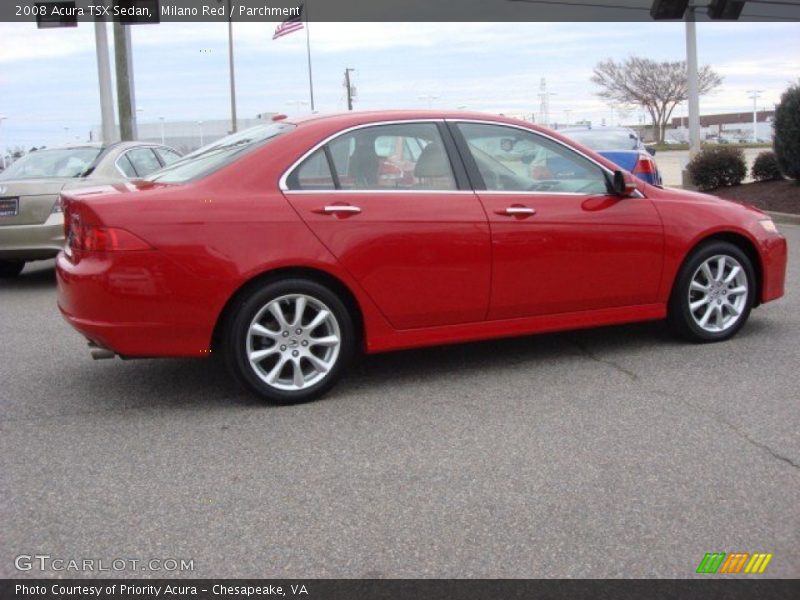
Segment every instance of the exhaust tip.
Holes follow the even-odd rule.
[[[90,349],[91,358],[95,360],[109,359],[113,359],[116,355],[114,352],[106,348],[102,347],[95,343],[91,341],[89,341],[88,345]]]

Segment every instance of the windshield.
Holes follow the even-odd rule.
[[[85,174],[94,163],[102,149],[98,147],[77,147],[75,148],[49,149],[34,151],[17,160],[0,175],[0,179],[19,179],[65,177],[79,177]]]
[[[211,144],[205,146],[187,155],[181,159],[145,178],[147,180],[165,183],[183,183],[206,175],[228,164],[254,148],[264,144],[297,126],[287,123],[272,123],[268,125],[260,125],[225,137]]]
[[[635,150],[638,146],[638,139],[632,132],[621,131],[586,130],[584,131],[576,131],[564,132],[565,135],[585,146],[594,150]]]

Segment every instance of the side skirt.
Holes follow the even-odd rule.
[[[439,345],[496,338],[511,337],[530,334],[580,329],[608,325],[662,319],[666,317],[666,304],[647,304],[643,305],[610,308],[597,310],[566,313],[533,317],[491,321],[396,331],[390,335],[374,338],[367,338],[367,353],[373,353],[417,347]]]

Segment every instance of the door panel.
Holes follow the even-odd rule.
[[[489,227],[481,204],[472,192],[437,193],[399,192],[350,193],[343,191],[335,194],[288,192],[287,198],[318,237],[362,286],[396,329],[404,329],[480,321],[485,319],[489,301],[491,253]],[[324,213],[324,207],[333,205],[357,207],[361,212]]]
[[[656,301],[662,265],[663,235],[660,219],[651,201],[644,198],[619,198],[608,194],[607,175],[601,167],[574,149],[541,133],[523,127],[463,121],[451,129],[490,221],[492,235],[493,271],[489,319],[507,319],[646,304]]]
[[[491,222],[494,263],[491,304],[489,319],[501,319],[645,304],[656,302],[662,264],[663,238],[661,222],[650,200],[643,198],[618,198],[609,196],[547,195],[504,194],[481,191],[480,196]],[[535,209],[534,215],[506,215],[505,211],[510,205]]]
[[[431,122],[400,122],[392,124],[370,125],[343,133],[309,156],[287,178],[286,196],[312,230],[366,291],[396,329],[406,329],[485,321],[489,303],[491,266],[490,226],[475,192],[463,190],[465,182],[457,180],[453,164],[459,159],[448,150],[443,125]],[[418,152],[409,152],[399,161],[398,152],[410,140],[416,144]]]

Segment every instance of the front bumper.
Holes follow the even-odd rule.
[[[47,259],[56,256],[63,247],[64,243],[64,221],[62,213],[51,213],[44,223],[29,225],[0,225],[0,260],[20,260],[27,261]]]
[[[788,255],[787,240],[781,235],[774,235],[760,241],[760,251],[762,263],[762,276],[763,274],[761,301],[766,302],[780,298],[784,295],[785,283]]]

